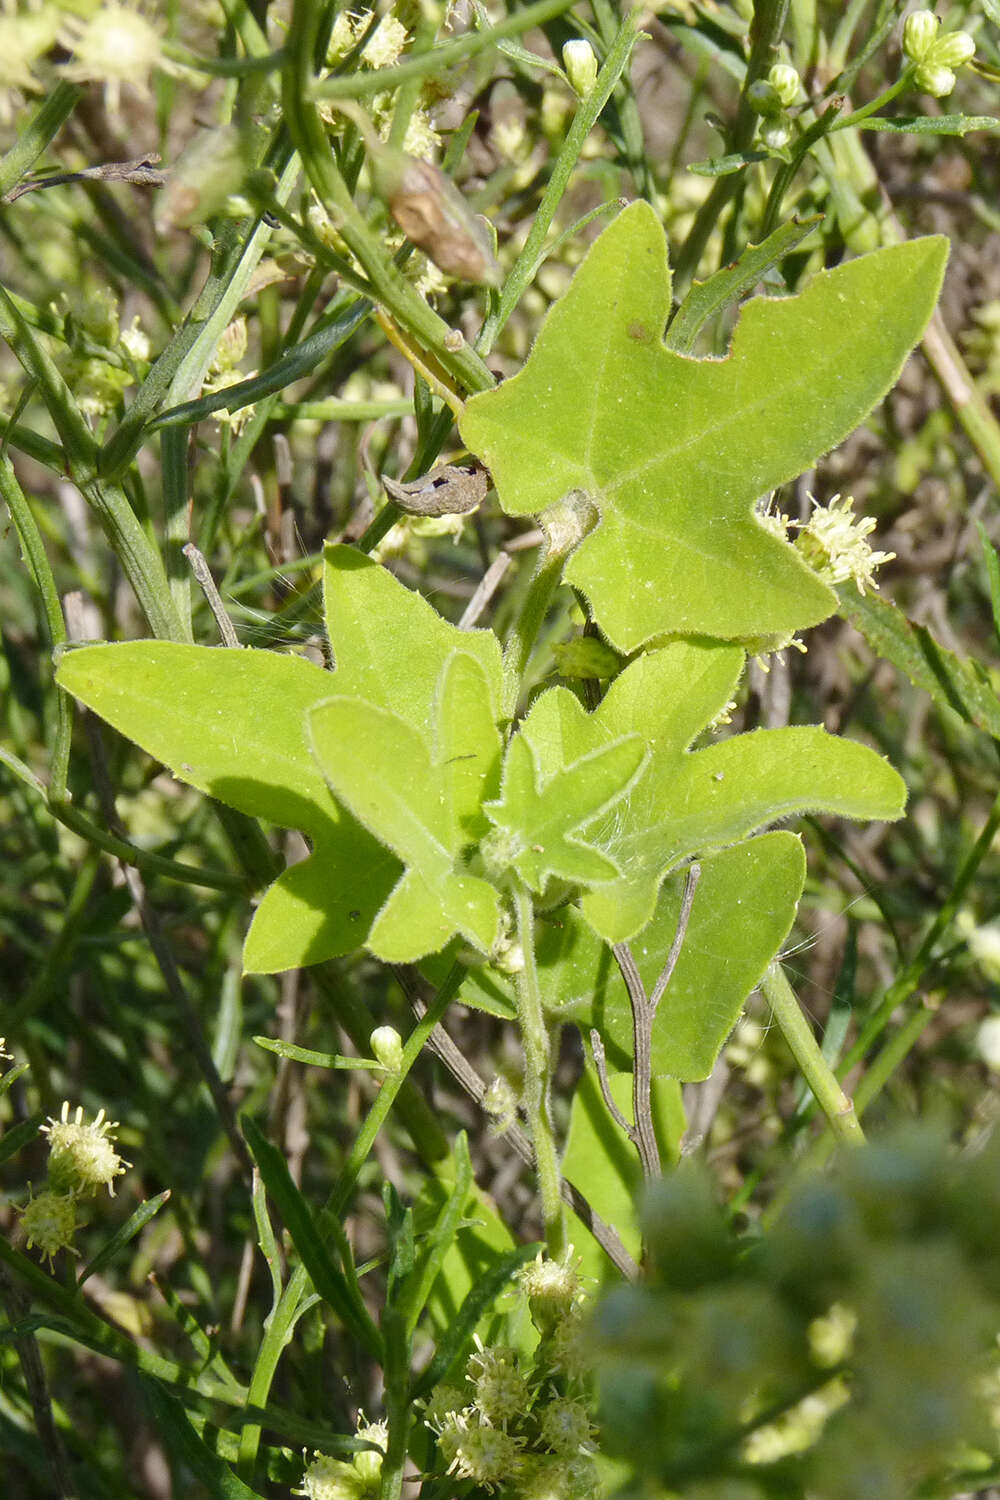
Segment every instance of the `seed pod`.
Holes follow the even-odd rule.
[[[483,220],[473,213],[463,196],[448,177],[434,164],[385,147],[373,161],[377,185],[384,196],[394,219],[407,236],[442,271],[461,280],[495,286],[501,282],[501,272],[493,253],[488,230]]]

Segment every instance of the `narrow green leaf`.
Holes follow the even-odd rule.
[[[453,1246],[473,1183],[472,1168],[466,1133],[460,1130],[455,1140],[453,1155],[455,1170],[454,1184],[439,1212],[437,1218],[424,1246],[421,1261],[402,1300],[402,1310],[405,1314],[407,1334],[412,1334],[425,1307],[446,1257]]]
[[[991,607],[995,634],[1000,644],[1000,558],[981,522],[977,520],[976,524],[981,546],[989,584]]]
[[[841,612],[865,637],[876,653],[890,661],[907,676],[914,685],[928,693],[938,706],[949,708],[969,723],[1000,740],[1000,701],[988,675],[976,662],[962,658],[940,645],[926,627],[914,624],[892,602],[870,593],[860,595],[854,585],[840,587]]]
[[[728,640],[787,632],[819,622],[836,608],[836,595],[810,571],[791,545],[761,527],[753,509],[760,494],[794,478],[852,430],[888,391],[932,312],[943,274],[948,242],[936,237],[890,247],[816,276],[798,297],[753,299],[744,307],[725,360],[693,360],[663,347],[661,332],[669,309],[670,283],[663,232],[651,207],[639,201],[622,212],[594,243],[565,296],[551,309],[523,370],[497,388],[470,398],[459,421],[463,440],[491,469],[502,507],[512,516],[543,512],[575,489],[591,497],[601,520],[570,557],[563,577],[588,597],[601,628],[616,648],[629,652],[662,634],[703,634]]]
[[[170,1198],[170,1191],[166,1190],[141,1204],[80,1272],[77,1281],[78,1288],[91,1276],[108,1265],[123,1248],[132,1241],[155,1216]]]
[[[45,1112],[41,1111],[6,1129],[0,1137],[0,1163],[13,1157],[35,1141],[46,1118]]]
[[[195,1430],[180,1401],[168,1394],[161,1384],[140,1374],[138,1378],[156,1427],[176,1459],[200,1481],[211,1500],[263,1500],[262,1496],[241,1481]]]
[[[727,306],[754,289],[764,276],[809,235],[822,220],[822,215],[814,215],[803,220],[794,219],[778,228],[758,246],[750,246],[733,265],[727,266],[703,282],[695,281],[670,323],[665,339],[665,347],[679,354],[689,354],[701,328]]]
[[[903,117],[888,117],[872,116],[860,122],[856,128],[863,130],[922,135],[947,136],[963,136],[974,131],[996,130],[1000,125],[1000,119],[991,117],[959,115]]]
[[[480,1319],[511,1279],[520,1266],[535,1256],[540,1247],[536,1243],[522,1246],[498,1257],[469,1290],[432,1359],[411,1390],[411,1401],[424,1396],[449,1375],[462,1356]]]
[[[241,1118],[241,1128],[268,1192],[274,1202],[316,1291],[334,1310],[346,1327],[374,1359],[382,1360],[381,1336],[348,1277],[334,1262],[328,1251],[325,1240],[308,1204],[291,1177],[283,1154],[268,1141],[250,1116]]]
[[[711,178],[732,175],[750,165],[769,159],[770,152],[762,150],[750,150],[742,152],[734,153],[689,164],[685,170],[697,175]]]

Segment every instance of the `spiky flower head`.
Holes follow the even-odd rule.
[[[295,1493],[307,1496],[309,1500],[362,1500],[367,1490],[364,1481],[353,1466],[317,1452],[303,1475],[302,1488]]]
[[[500,1485],[507,1485],[517,1477],[521,1464],[522,1438],[462,1414],[457,1414],[438,1437],[438,1444],[443,1456],[452,1453],[447,1472],[463,1479],[468,1479],[490,1491]]]
[[[478,1349],[468,1360],[467,1377],[475,1389],[475,1406],[488,1424],[501,1426],[523,1413],[527,1409],[529,1398],[528,1383],[518,1367],[517,1357],[514,1349],[501,1345],[483,1346],[477,1339]]]
[[[866,587],[876,588],[874,574],[879,567],[894,558],[895,554],[873,550],[866,539],[876,526],[876,521],[869,517],[856,518],[853,513],[853,497],[836,494],[826,506],[813,502],[814,508],[807,522],[800,524],[800,535],[795,545],[800,554],[819,577],[832,586],[852,578],[863,595]]]
[[[6,1051],[6,1038],[4,1037],[0,1036],[0,1059],[8,1060],[12,1060],[12,1055]]]
[[[571,1263],[572,1249],[571,1245],[559,1259],[553,1260],[540,1251],[536,1258],[521,1268],[517,1278],[521,1289],[528,1299],[530,1314],[536,1327],[542,1335],[552,1334],[561,1322],[572,1315],[582,1295],[582,1281],[576,1265]]]
[[[594,1500],[600,1490],[599,1475],[594,1461],[583,1454],[567,1462],[562,1456],[532,1455],[525,1458],[516,1491],[517,1500]]]
[[[114,1180],[131,1165],[118,1155],[110,1133],[118,1127],[118,1122],[106,1121],[104,1109],[100,1111],[93,1122],[84,1125],[84,1110],[78,1106],[71,1120],[69,1102],[64,1100],[59,1120],[51,1118],[41,1128],[50,1140],[49,1178],[56,1193],[82,1195],[94,1193],[102,1186],[107,1186],[110,1195],[114,1197]]]
[[[555,1453],[567,1456],[575,1455],[592,1437],[593,1429],[585,1403],[578,1399],[557,1396],[545,1404],[541,1411],[539,1425],[542,1442]]]
[[[72,81],[82,83],[104,83],[107,107],[113,114],[119,109],[121,85],[127,83],[148,96],[151,72],[165,66],[159,29],[136,6],[127,4],[100,4],[90,17],[68,16],[64,19],[62,38],[74,54],[69,62],[61,65],[61,72]]]
[[[28,1249],[37,1248],[51,1263],[60,1249],[72,1249],[72,1241],[77,1227],[76,1204],[73,1195],[47,1190],[32,1198],[19,1212]]]
[[[391,15],[387,15],[382,18],[364,47],[361,55],[365,63],[373,69],[380,69],[394,65],[398,60],[409,39],[408,31],[397,18]],[[359,25],[358,35],[364,27]],[[367,16],[363,25],[367,25]]]
[[[365,1420],[363,1412],[358,1413],[357,1437],[375,1445],[376,1447],[355,1452],[352,1459],[353,1467],[363,1483],[366,1494],[377,1494],[381,1483],[382,1465],[388,1442],[388,1428],[386,1422],[380,1421],[369,1423]]]

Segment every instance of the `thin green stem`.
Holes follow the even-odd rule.
[[[890,987],[876,1010],[863,1027],[856,1040],[839,1065],[837,1071],[841,1079],[863,1058],[902,1004],[915,992],[933,958],[941,938],[951,925],[982,862],[991,847],[1000,825],[1000,793],[998,793],[986,822],[964,862],[948,895],[910,962]]]
[[[58,591],[45,549],[42,537],[29,502],[19,484],[10,460],[5,455],[0,455],[0,498],[7,505],[17,534],[24,562],[39,594],[48,629],[50,646],[53,650],[67,640],[67,632]],[[72,708],[67,694],[55,686],[55,728],[49,761],[50,794],[58,799],[65,794],[72,734]]]
[[[473,392],[491,389],[495,378],[470,346],[452,351],[445,342],[452,331],[407,282],[354,203],[353,197],[337,166],[325,128],[310,94],[313,86],[313,57],[322,9],[315,0],[294,0],[288,39],[289,63],[282,75],[284,117],[310,183],[336,219],[338,230],[369,278],[378,301],[406,334],[430,353],[457,386]],[[395,70],[378,70],[381,88],[389,86],[388,75]]]
[[[760,986],[795,1060],[825,1116],[836,1139],[849,1144],[863,1144],[864,1137],[852,1102],[842,1089],[833,1071],[823,1056],[815,1037],[803,1015],[795,995],[779,963],[775,962],[769,968]]]
[[[565,550],[547,545],[540,559],[518,617],[504,646],[501,717],[510,721],[515,716],[530,655],[561,578],[566,555]]]
[[[549,1108],[550,1062],[549,1038],[545,1024],[535,956],[533,900],[528,889],[519,881],[514,890],[518,938],[523,956],[523,966],[517,977],[517,1008],[525,1059],[524,1105],[534,1148],[545,1235],[549,1253],[554,1259],[562,1254],[566,1245],[565,1217],[562,1203],[559,1165]]]
[[[580,104],[554,165],[526,241],[503,287],[497,308],[485,321],[476,340],[476,350],[484,359],[490,353],[501,330],[519,302],[545,257],[545,241],[558,206],[564,197],[584,144],[627,66],[636,40],[637,26],[634,15],[630,14],[621,24],[591,91]]]
[[[377,1134],[408,1080],[408,1075],[417,1057],[451,1001],[460,988],[466,972],[462,965],[456,963],[446,977],[433,1001],[404,1044],[399,1072],[387,1076],[368,1114],[345,1164],[319,1218],[321,1229],[340,1220],[357,1180],[360,1169],[370,1153]],[[286,1347],[302,1301],[311,1283],[304,1265],[298,1264],[267,1322],[256,1360],[247,1398],[248,1406],[263,1406],[266,1402],[282,1352]],[[244,1476],[251,1474],[255,1465],[261,1428],[249,1425],[242,1431],[238,1470]],[[434,1170],[435,1155],[424,1151],[425,1162]],[[361,1038],[356,1034],[351,1037],[360,1048],[367,1046],[367,1037]]]
[[[0,160],[0,200],[22,179],[53,139],[72,113],[83,92],[79,85],[60,80],[47,95],[12,147]]]
[[[751,146],[757,126],[758,117],[749,105],[749,89],[763,74],[773,60],[782,37],[790,0],[758,0],[751,29],[751,51],[743,81],[737,114],[728,145],[730,153],[742,153]],[[719,178],[697,214],[691,229],[675,260],[673,281],[675,297],[683,294],[696,272],[709,240],[727,206],[740,189],[740,173]]]

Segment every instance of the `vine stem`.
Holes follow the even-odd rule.
[[[828,1121],[834,1137],[841,1142],[854,1145],[864,1143],[864,1136],[851,1099],[847,1096],[823,1055],[812,1031],[804,1017],[796,997],[779,963],[775,962],[769,968],[760,985],[794,1058]]]
[[[534,943],[534,911],[532,897],[526,886],[518,882],[514,890],[518,938],[524,958],[517,984],[517,1005],[526,1065],[524,1095],[524,1105],[533,1141],[547,1247],[552,1258],[560,1256],[566,1248],[565,1222],[561,1196],[561,1178],[549,1108],[550,1051],[539,986]]]

